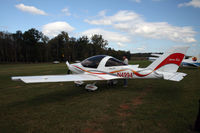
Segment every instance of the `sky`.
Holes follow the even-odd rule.
[[[200,0],[103,0],[99,1],[91,0],[0,0],[0,31],[5,31],[14,33],[18,30],[25,31],[31,28],[35,28],[50,38],[54,37],[62,31],[68,32],[69,36],[78,37],[86,35],[90,37],[95,34],[100,34],[109,42],[108,46],[117,50],[127,50],[132,53],[145,52],[162,52],[175,45],[186,45],[190,46],[187,55],[195,55],[200,54]]]

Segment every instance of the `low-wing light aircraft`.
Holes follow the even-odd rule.
[[[200,67],[200,53],[197,57],[193,56],[195,57],[190,57],[187,59],[183,59],[182,64],[181,62],[181,66],[186,67]]]
[[[183,46],[176,46],[178,47],[173,47],[166,52],[162,55],[146,68],[139,68],[139,65],[129,65],[125,64],[121,61],[113,57],[105,55],[99,55],[88,58],[79,63],[70,64],[66,62],[67,65],[69,70],[73,72],[73,74],[61,75],[55,75],[33,76],[22,76],[12,77],[12,80],[18,80],[22,81],[26,83],[33,83],[56,82],[62,82],[75,81],[75,83],[80,85],[83,84],[83,81],[88,81],[111,80],[120,79],[149,78],[162,78],[166,80],[178,81],[182,80],[185,75],[186,77],[186,73],[177,72],[178,69],[183,59],[188,48],[189,47]],[[94,84],[88,84],[86,85],[86,89],[91,90],[95,90],[98,88],[96,87],[94,82]]]

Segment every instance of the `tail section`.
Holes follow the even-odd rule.
[[[187,46],[176,46],[174,47],[173,47],[166,52],[157,59],[151,64],[146,68],[149,69],[150,69],[154,71],[157,70],[164,72],[176,72],[178,69],[184,57],[186,52],[189,47]]]

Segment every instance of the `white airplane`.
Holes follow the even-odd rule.
[[[83,81],[93,81],[108,80],[123,79],[146,78],[162,78],[166,80],[179,81],[183,79],[183,77],[187,75],[188,74],[182,73],[177,71],[183,59],[188,48],[189,47],[183,46],[178,46],[170,49],[162,55],[146,68],[141,68],[137,67],[140,65],[127,65],[125,64],[121,61],[117,59],[110,56],[102,55],[93,56],[82,61],[83,62],[71,64],[70,65],[67,61],[66,63],[69,69],[69,70],[73,72],[73,74],[63,75],[55,75],[33,76],[22,76],[12,77],[12,80],[18,80],[22,81],[26,83],[34,83],[57,82],[62,82],[75,81],[75,83],[80,85],[83,84]],[[91,90],[93,91],[97,89],[97,86],[95,86],[96,81],[95,83],[86,85],[86,89]]]
[[[190,57],[187,59],[183,59],[182,63],[181,61],[181,66],[184,67],[200,67],[200,53],[199,55],[195,57],[196,56]],[[149,57],[149,60],[153,62],[154,61],[162,55],[163,54],[150,54],[153,56],[157,56],[155,57]]]
[[[182,64],[181,62],[181,66],[186,67],[200,67],[200,54],[196,57],[190,57],[187,59],[183,59]]]

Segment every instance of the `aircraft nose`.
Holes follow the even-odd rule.
[[[76,64],[72,64],[68,66],[68,69],[74,73],[81,73],[82,71],[76,67],[79,67],[79,64],[75,63]]]

